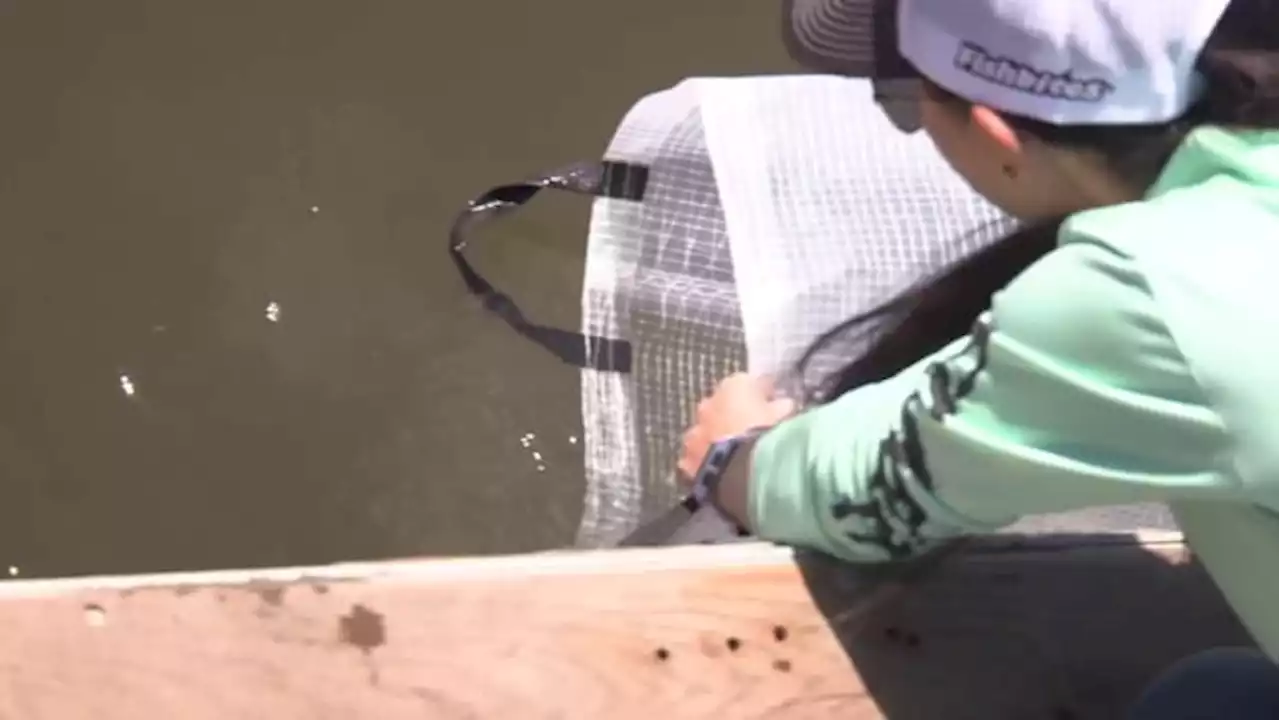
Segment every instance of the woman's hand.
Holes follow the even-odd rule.
[[[693,425],[684,434],[678,468],[683,482],[690,482],[701,466],[711,446],[715,441],[740,434],[756,428],[773,426],[795,412],[795,403],[789,399],[774,397],[774,385],[768,379],[739,372],[721,381],[711,395],[699,403]]]

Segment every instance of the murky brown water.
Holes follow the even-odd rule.
[[[444,234],[453,212],[477,190],[565,160],[597,156],[625,109],[639,96],[690,75],[750,73],[786,69],[776,37],[777,3],[718,0],[487,2],[252,0],[0,0],[0,575],[11,564],[24,576],[302,563],[423,554],[496,552],[558,546],[572,541],[582,493],[577,375],[527,347],[473,307],[447,263]],[[476,260],[542,318],[576,326],[586,206],[552,202],[480,246]],[[530,451],[540,451],[548,468],[540,473]]]

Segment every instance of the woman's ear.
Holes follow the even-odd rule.
[[[1022,150],[1022,144],[1015,130],[999,113],[985,106],[975,104],[970,107],[970,120],[982,133],[1008,152],[1015,155],[1020,154]]]

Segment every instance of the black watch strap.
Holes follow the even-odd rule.
[[[716,502],[717,489],[732,461],[744,447],[764,432],[763,428],[715,443],[692,479],[694,489],[667,511],[639,526],[618,542],[618,547],[635,547],[726,542],[736,538],[748,537],[751,533],[721,509]]]
[[[726,515],[717,502],[717,490],[732,462],[743,448],[765,431],[761,428],[751,430],[742,434],[722,439],[713,443],[693,479],[693,486],[688,500],[696,507],[708,505],[716,508],[722,515]]]

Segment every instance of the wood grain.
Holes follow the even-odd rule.
[[[540,554],[499,558],[395,562],[311,568],[0,583],[0,718],[7,720],[181,718],[191,720],[326,718],[735,718],[1112,718],[1155,671],[1179,656],[1208,645],[1242,643],[1243,634],[1201,572],[1189,564],[1177,536],[1122,539],[992,540],[944,561],[922,581],[898,579],[761,544]]]

